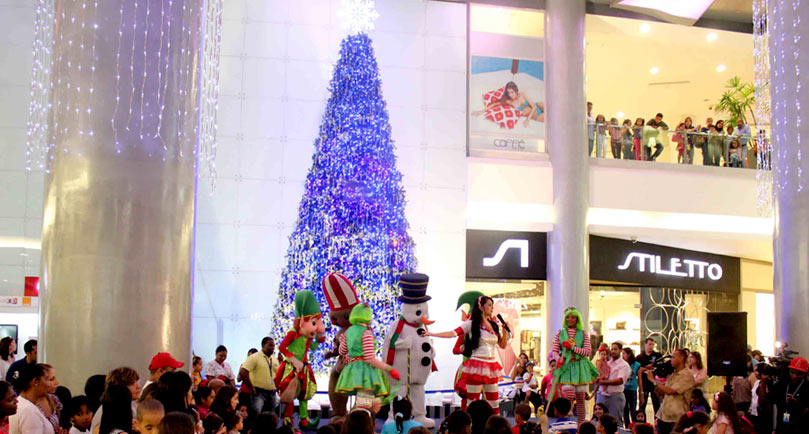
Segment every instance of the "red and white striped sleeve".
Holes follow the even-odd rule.
[[[374,336],[370,330],[366,330],[362,336],[363,360],[373,367],[386,371],[390,366],[375,357],[374,350]]]
[[[585,332],[583,334],[583,343],[582,347],[578,347],[574,348],[574,352],[585,357],[591,357],[592,351],[590,337],[589,333]]]
[[[345,357],[348,356],[348,350],[346,338],[346,337],[344,333],[338,336],[339,345],[338,352],[341,357]]]
[[[559,359],[560,355],[561,348],[560,343],[560,336],[561,330],[558,330],[553,340],[552,345],[552,353],[556,359]]]

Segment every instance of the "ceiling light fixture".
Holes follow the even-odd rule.
[[[657,74],[659,72],[659,68],[655,66],[654,66],[648,71],[652,74]]]
[[[623,113],[625,112],[620,111],[616,113],[616,117],[619,118],[623,118],[625,114]]]
[[[718,38],[718,34],[715,32],[711,32],[706,35],[706,37],[707,41],[712,42],[717,40]]]
[[[645,13],[666,21],[686,25],[690,25],[697,21],[714,2],[716,0],[680,0],[676,1],[666,0],[620,0],[610,5],[613,7],[638,12]]]
[[[726,66],[721,64],[717,66],[716,69],[717,72],[724,72],[726,70]]]
[[[649,33],[651,28],[649,24],[643,23],[640,28],[640,33],[645,34]]]

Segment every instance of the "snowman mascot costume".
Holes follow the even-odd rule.
[[[429,278],[426,274],[414,273],[402,275],[399,282],[402,293],[398,300],[402,303],[401,316],[394,321],[385,339],[382,354],[386,362],[400,373],[401,381],[398,395],[402,397],[408,396],[412,404],[414,420],[422,424],[428,429],[435,427],[435,422],[426,416],[425,395],[425,384],[430,374],[437,369],[433,360],[435,353],[431,338],[422,335],[426,332],[426,326],[435,322],[430,320],[427,302],[432,298],[426,295]]]

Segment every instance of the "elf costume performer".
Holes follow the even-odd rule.
[[[467,406],[466,384],[462,376],[463,368],[463,364],[470,358],[464,355],[465,345],[469,338],[469,334],[463,334],[458,337],[453,348],[453,354],[462,355],[462,364],[457,368],[454,385],[454,389],[461,398],[461,408],[465,410]],[[464,306],[468,306],[469,313],[461,309],[461,316],[462,322],[470,320],[471,314],[471,308],[477,301],[481,297],[485,295],[479,291],[467,291],[458,298],[456,309],[460,309]]]
[[[499,415],[499,397],[498,384],[503,374],[502,366],[497,360],[497,347],[506,348],[510,337],[507,324],[501,323],[493,316],[493,299],[487,296],[480,296],[473,304],[469,320],[453,331],[438,333],[426,332],[427,336],[446,338],[453,338],[468,334],[470,339],[464,344],[464,356],[469,358],[463,363],[460,381],[465,383],[466,394],[469,401],[480,400],[482,395],[490,404],[495,413]]]
[[[551,393],[549,397],[550,402],[559,397],[559,389],[563,397],[575,403],[576,412],[579,423],[585,421],[585,399],[590,386],[600,373],[589,359],[592,352],[589,334],[584,330],[583,323],[580,313],[572,307],[565,311],[564,327],[556,333],[552,346],[552,353],[558,362],[554,372]]]
[[[368,304],[358,304],[352,310],[350,316],[351,327],[345,332],[345,339],[341,342],[340,355],[347,357],[347,363],[339,377],[336,387],[336,392],[347,395],[357,395],[356,406],[362,408],[371,408],[374,401],[380,398],[391,398],[391,392],[386,373],[390,373],[391,377],[398,381],[400,377],[398,372],[389,365],[376,358],[376,344],[373,332],[369,328],[374,313]]]
[[[336,388],[340,375],[348,361],[348,354],[340,354],[339,350],[345,343],[345,334],[347,330],[351,326],[350,317],[352,310],[359,302],[356,292],[351,282],[344,276],[338,273],[331,273],[322,280],[322,289],[329,306],[329,318],[332,324],[339,327],[334,339],[334,345],[332,350],[324,354],[324,358],[337,357],[337,361],[330,372],[328,395],[334,416],[345,416],[347,412],[347,395],[337,392]]]
[[[308,400],[313,397],[317,389],[314,374],[308,362],[308,353],[315,350],[325,339],[324,334],[325,330],[319,305],[312,292],[307,290],[302,290],[295,293],[295,317],[293,329],[289,331],[279,346],[279,351],[284,355],[285,359],[280,365],[274,380],[277,389],[280,393],[280,400],[285,406],[283,423],[288,426],[292,426],[292,414],[294,410],[294,400],[299,399],[299,408],[300,428],[305,429],[317,429],[319,422],[319,418],[310,420],[308,416]]]

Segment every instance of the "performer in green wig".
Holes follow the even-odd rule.
[[[585,420],[585,399],[590,385],[600,374],[590,359],[592,351],[589,334],[584,328],[581,314],[574,308],[570,307],[565,311],[563,328],[556,333],[552,345],[552,352],[557,361],[557,365],[554,372],[552,389],[549,398],[550,402],[559,397],[559,390],[561,390],[562,396],[574,403],[579,424]]]

